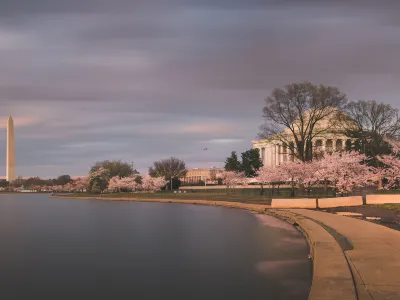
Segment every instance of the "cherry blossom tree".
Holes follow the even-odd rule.
[[[286,177],[286,181],[290,181],[291,189],[291,196],[294,197],[294,191],[296,186],[304,190],[304,186],[307,185],[308,189],[318,181],[315,176],[316,170],[317,172],[318,164],[314,161],[305,162],[299,161],[294,161],[292,162],[288,162],[283,164],[279,166],[278,170],[281,172],[282,176]]]
[[[279,184],[284,181],[288,179],[284,174],[279,168],[263,167],[262,168],[258,170],[255,180],[260,184],[261,188],[261,194],[265,193],[264,192],[264,188],[263,190],[264,185],[271,185],[272,187],[272,193],[273,195],[274,191],[275,184],[278,184],[278,193],[279,191]]]
[[[242,172],[228,171],[224,171],[218,174],[217,173],[218,178],[221,178],[224,185],[226,185],[228,194],[231,189],[233,189],[234,191],[235,186],[245,184],[247,180],[246,179],[245,174]]]
[[[136,175],[130,175],[132,176],[121,178],[120,180],[121,184],[121,188],[129,192],[130,191],[134,191],[140,188],[140,184],[137,181],[138,176]]]
[[[87,190],[89,185],[89,178],[86,176],[82,176],[80,177],[74,178],[71,183],[72,183],[74,191],[83,192]]]
[[[391,145],[392,150],[392,154],[387,155],[383,155],[379,157],[379,161],[383,163],[383,167],[379,168],[378,174],[382,177],[387,179],[387,183],[383,186],[383,185],[379,188],[383,189],[387,189],[398,188],[400,181],[400,141],[388,138],[384,140]]]
[[[145,176],[142,181],[141,188],[143,191],[150,192],[155,192],[159,191],[164,187],[166,186],[167,182],[163,177],[152,177],[148,175],[149,176]]]
[[[373,180],[376,176],[375,168],[371,167],[367,165],[367,156],[356,151],[352,151],[350,152],[333,152],[332,154],[328,154],[320,161],[316,176],[319,180],[331,182],[339,193],[344,194],[342,193],[352,192],[357,187],[362,187],[373,183]]]
[[[118,175],[116,176],[111,177],[108,183],[108,190],[112,192],[120,192],[121,186],[121,179]]]
[[[96,184],[95,187],[95,193],[102,192],[107,188],[109,179],[110,179],[110,172],[109,170],[102,167],[101,167],[95,170],[91,170],[89,173],[89,189],[92,190],[93,185]]]

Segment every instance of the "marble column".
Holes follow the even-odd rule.
[[[282,146],[278,145],[276,147],[277,149],[277,153],[276,164],[278,167],[281,163],[281,147]]]

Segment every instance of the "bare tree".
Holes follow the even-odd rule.
[[[305,82],[287,85],[283,88],[277,88],[273,90],[270,96],[265,99],[266,104],[263,110],[265,120],[264,124],[260,126],[261,131],[258,137],[287,146],[290,150],[299,160],[304,161],[312,160],[313,153],[312,145],[313,139],[326,132],[334,130],[337,127],[338,117],[347,101],[346,95],[340,92],[338,88],[329,86],[319,85],[314,85],[309,82]]]
[[[370,157],[376,157],[377,155],[390,153],[390,145],[386,142],[385,137],[398,139],[400,136],[400,113],[398,109],[394,108],[387,104],[377,102],[373,100],[367,101],[361,100],[350,102],[345,109],[346,115],[342,116],[350,121],[340,123],[345,131],[346,135],[356,140],[356,149]]]
[[[186,167],[184,161],[174,157],[154,162],[152,167],[149,167],[149,175],[152,177],[162,177],[166,179],[166,180],[170,180],[172,190],[172,180],[175,179],[181,178],[185,176],[187,172]]]
[[[391,105],[382,103],[377,103],[375,100],[369,101],[360,100],[351,102],[346,106],[346,112],[356,126],[355,130],[366,133],[373,133],[382,136],[397,138],[400,136],[400,113],[398,109],[391,107]]]

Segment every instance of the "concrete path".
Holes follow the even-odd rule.
[[[354,248],[351,250],[343,250],[346,256],[352,271],[357,287],[358,299],[366,300],[400,299],[400,232],[383,226],[360,220],[328,213],[303,209],[286,209],[283,211],[294,213],[311,219],[324,224],[346,238]]]

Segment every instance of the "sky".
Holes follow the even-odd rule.
[[[224,159],[234,150],[241,152],[251,148],[261,123],[264,100],[274,88],[295,82],[308,81],[336,86],[348,95],[349,100],[370,99],[400,107],[400,1],[288,0],[61,0],[0,0],[0,164],[0,175],[5,172],[5,121],[10,113],[15,119],[17,175],[51,177],[63,174],[84,175],[97,160],[118,159],[131,163],[142,173],[156,160],[173,156],[183,159],[189,167],[223,166]]]

